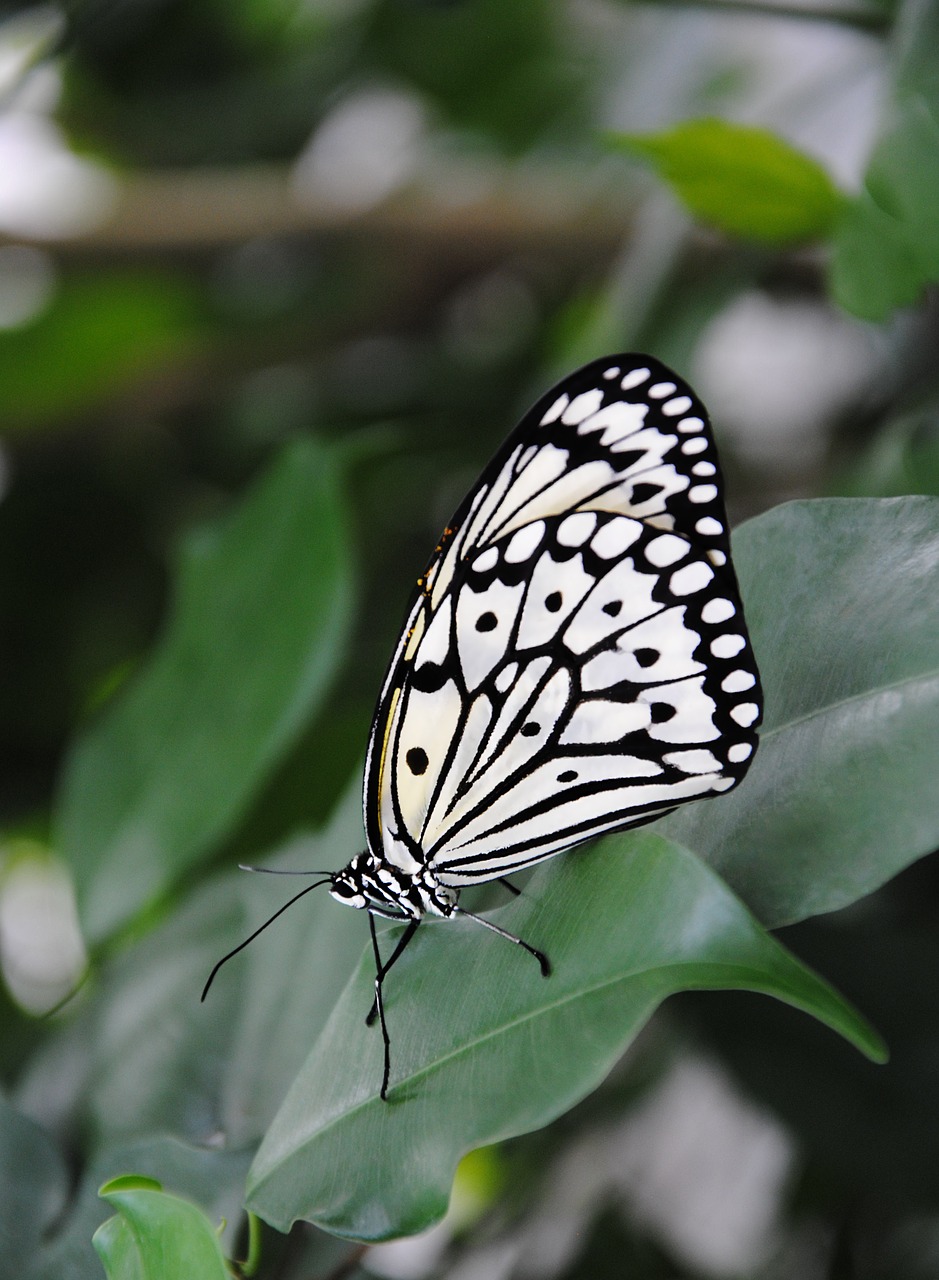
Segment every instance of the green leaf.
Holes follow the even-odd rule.
[[[939,498],[913,497],[886,500],[836,499],[786,504],[744,525],[734,536],[734,556],[753,644],[766,689],[766,714],[759,751],[743,785],[726,797],[678,812],[661,825],[671,838],[685,841],[706,857],[766,925],[777,926],[853,903],[939,844],[939,793],[935,781],[939,754]]]
[[[659,1003],[671,992],[692,988],[742,988],[766,992],[813,1013],[876,1059],[884,1052],[876,1035],[824,984],[771,939],[711,871],[688,851],[649,833],[604,843],[589,852],[559,859],[534,874],[524,895],[493,915],[499,924],[548,952],[554,973],[545,981],[532,958],[464,920],[423,926],[385,984],[393,1055],[389,1102],[378,1099],[383,1051],[378,1027],[365,1027],[374,974],[368,950],[262,1144],[249,1176],[249,1207],[281,1230],[301,1216],[339,1235],[371,1240],[420,1231],[444,1214],[456,1163],[466,1150],[544,1125],[595,1088]],[[397,933],[393,931],[381,940],[386,954]]]
[[[324,887],[308,895],[249,947],[221,969],[203,1004],[198,997],[215,963],[245,939],[308,882],[294,878],[232,871],[198,888],[185,905],[140,942],[124,950],[105,966],[97,984],[94,1007],[89,1011],[91,1051],[86,1107],[100,1141],[167,1130],[203,1141],[208,1130],[222,1130],[233,1148],[257,1141],[268,1126],[355,965],[363,946],[363,919],[350,911],[339,911]],[[359,778],[331,822],[319,836],[299,838],[264,860],[265,866],[290,871],[341,865],[363,847]]]
[[[695,217],[727,233],[773,245],[795,243],[828,235],[841,208],[842,198],[822,166],[766,130],[729,123],[718,119],[709,118],[686,122],[659,134],[611,134],[615,146],[651,160],[660,177],[671,185],[680,200]]]
[[[189,354],[200,340],[197,299],[193,287],[182,278],[136,271],[107,273],[98,270],[92,275],[64,279],[48,308],[33,323],[16,330],[0,331],[0,381],[5,425],[32,427],[53,419],[80,413],[167,362]]]
[[[0,1257],[9,1276],[24,1272],[66,1202],[69,1189],[69,1175],[64,1159],[50,1137],[34,1122],[18,1112],[0,1096],[0,1186],[3,1190],[0,1200]]]
[[[917,302],[925,286],[939,279],[939,0],[906,0],[902,7],[894,38],[895,86],[886,124],[871,156],[861,193],[846,205],[834,238],[831,272],[831,289],[840,305],[865,319],[884,320],[894,308]]]
[[[97,1194],[103,1182],[120,1177],[130,1168],[202,1205],[212,1223],[226,1221],[223,1247],[233,1251],[241,1218],[244,1178],[249,1163],[245,1153],[236,1151],[207,1150],[204,1146],[189,1146],[173,1138],[152,1135],[142,1141],[98,1148],[70,1201],[67,1217],[57,1220],[55,1234],[46,1233],[41,1244],[29,1259],[30,1266],[19,1273],[26,1280],[81,1280],[102,1275],[101,1264],[92,1242],[94,1233],[109,1215],[108,1207]]]
[[[147,1178],[124,1176],[106,1183],[99,1193],[118,1213],[96,1230],[92,1241],[111,1280],[229,1280],[230,1276],[214,1228],[197,1206],[161,1190],[159,1184]]]
[[[78,741],[67,762],[58,803],[58,841],[74,868],[86,930],[97,941],[119,927],[210,851],[231,828],[321,700],[341,659],[351,609],[346,520],[334,457],[309,441],[290,446],[225,522],[186,544],[171,619],[148,665],[135,682]]]

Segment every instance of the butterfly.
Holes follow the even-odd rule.
[[[733,567],[716,449],[705,408],[686,382],[649,355],[627,354],[597,359],[563,380],[536,403],[492,459],[449,523],[418,583],[380,693],[368,741],[364,783],[365,851],[303,891],[328,883],[335,900],[367,912],[376,967],[375,996],[367,1021],[380,1023],[385,1050],[380,1097],[387,1099],[392,1063],[382,984],[426,915],[470,918],[528,951],[548,977],[550,965],[545,953],[459,905],[462,888],[494,880],[517,892],[506,877],[597,835],[651,822],[679,805],[727,792],[742,780],[756,751],[763,697]],[[375,918],[406,924],[388,958],[381,958]]]

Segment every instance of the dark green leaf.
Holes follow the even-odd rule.
[[[884,320],[894,308],[915,303],[926,285],[939,279],[939,0],[905,0],[895,36],[895,89],[885,128],[871,156],[861,194],[847,205],[835,236],[831,272],[833,293],[841,305],[861,317]]]
[[[549,953],[555,972],[545,981],[531,958],[467,921],[424,927],[387,980],[387,1011],[392,1039],[392,1084],[388,1103],[378,1098],[382,1058],[380,1031],[363,1025],[372,994],[373,964],[366,954],[264,1140],[249,1179],[249,1207],[280,1229],[302,1216],[340,1235],[372,1240],[419,1231],[443,1214],[458,1158],[473,1147],[544,1125],[596,1086],[663,998],[679,989],[739,987],[771,993],[822,1018],[875,1058],[883,1053],[879,1040],[839,998],[767,935],[713,873],[687,851],[654,835],[644,834],[555,861],[535,874],[523,895],[492,918]]]
[[[702,119],[683,123],[663,133],[643,135],[617,134],[611,137],[616,146],[650,159],[658,172],[695,217],[733,235],[772,244],[787,244],[824,236],[830,231],[843,200],[822,166],[766,130],[733,124],[717,119]]]
[[[126,921],[212,848],[234,823],[323,696],[341,658],[351,605],[346,523],[334,459],[328,451],[306,441],[289,448],[223,525],[186,544],[172,616],[146,671],[78,742],[67,763],[58,808],[59,845],[75,870],[85,925],[93,940],[102,938]]]
[[[102,1148],[86,1169],[68,1214],[51,1238],[47,1237],[31,1258],[29,1268],[22,1273],[24,1280],[101,1280],[101,1263],[92,1245],[93,1234],[109,1215],[109,1209],[97,1193],[103,1181],[127,1175],[128,1170],[136,1170],[140,1176],[152,1179],[200,1203],[212,1222],[228,1221],[223,1235],[225,1248],[232,1250],[242,1217],[241,1206],[247,1157],[243,1152],[211,1150],[190,1146],[166,1136],[150,1136],[145,1141]]]
[[[118,1213],[102,1225],[95,1234],[93,1242],[110,1280],[228,1280],[230,1276],[214,1228],[197,1206],[161,1190],[158,1183],[139,1177],[125,1176],[104,1184],[99,1193]]]
[[[364,920],[350,912],[339,911],[324,887],[309,893],[255,942],[221,969],[203,1004],[198,998],[215,963],[252,933],[308,882],[294,876],[252,875],[236,870],[202,887],[170,920],[105,967],[90,1017],[92,1052],[87,1105],[98,1133],[109,1140],[156,1131],[180,1132],[197,1141],[207,1141],[220,1130],[234,1147],[256,1141],[267,1127],[353,969],[362,947]],[[358,779],[332,822],[320,836],[298,839],[263,862],[268,867],[296,870],[341,865],[363,846]]]
[[[63,1207],[68,1193],[68,1172],[62,1156],[49,1136],[37,1125],[0,1097],[0,1185],[3,1189],[0,1199],[0,1256],[3,1268],[10,1276],[22,1271],[32,1260],[39,1245]]]
[[[66,279],[46,311],[28,326],[0,334],[0,384],[3,388],[3,411],[5,424],[28,426],[83,411],[166,362],[190,352],[198,340],[199,323],[194,293],[184,280],[168,276],[136,272],[103,273]]]
[[[767,712],[759,750],[744,784],[733,794],[669,817],[662,828],[702,853],[766,924],[775,926],[852,903],[939,844],[939,793],[935,784],[939,755],[939,498],[919,497],[884,500],[831,500],[786,504],[743,526],[734,536],[735,559],[754,647],[766,687]]]

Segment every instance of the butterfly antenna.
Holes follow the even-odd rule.
[[[245,940],[219,960],[212,969],[201,994],[200,1001],[204,1001],[214,979],[222,965],[239,953],[293,904],[307,893],[320,886],[330,882],[330,877],[325,878],[309,885],[291,898],[263,923]],[[263,867],[257,870],[265,870]]]
[[[316,875],[330,877],[333,873],[329,871],[319,870],[297,870],[238,864],[240,870],[251,872],[278,875],[290,875],[303,876]]]

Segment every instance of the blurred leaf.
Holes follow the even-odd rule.
[[[3,426],[33,426],[68,415],[73,416],[114,394],[135,379],[193,348],[200,331],[194,288],[178,276],[145,274],[138,270],[64,278],[48,307],[33,323],[18,329],[0,332],[0,384],[3,388]]]
[[[830,278],[835,299],[846,309],[867,319],[884,320],[894,308],[915,303],[926,285],[939,279],[939,0],[907,0],[902,6],[895,39],[895,94],[885,130],[873,150],[861,194],[847,205],[835,235]]]
[[[85,1104],[100,1138],[109,1140],[156,1131],[178,1132],[196,1141],[209,1142],[222,1132],[229,1147],[256,1141],[269,1124],[354,967],[363,945],[363,921],[349,912],[338,911],[324,888],[307,896],[252,945],[222,969],[203,1003],[198,998],[215,962],[244,940],[306,883],[302,879],[231,872],[200,888],[167,922],[109,963],[102,975],[94,1009],[90,1011],[92,1061]],[[363,839],[358,778],[331,825],[318,836],[299,839],[263,862],[268,867],[297,870],[343,865],[361,848]]]
[[[249,1177],[250,1208],[282,1230],[300,1216],[340,1235],[372,1240],[419,1231],[444,1214],[457,1161],[465,1150],[543,1125],[595,1088],[662,999],[678,989],[739,987],[767,992],[815,1014],[874,1058],[883,1053],[877,1036],[829,989],[767,935],[713,873],[687,851],[651,834],[603,843],[589,854],[562,858],[534,874],[523,896],[492,916],[502,926],[548,951],[555,971],[546,982],[531,958],[495,939],[483,939],[471,920],[423,928],[397,965],[386,987],[392,1049],[390,1101],[378,1099],[383,1049],[378,1029],[363,1025],[375,978],[368,950],[263,1142]]]
[[[162,1191],[157,1182],[134,1176],[124,1176],[106,1183],[99,1193],[118,1213],[96,1231],[93,1242],[110,1280],[220,1280],[231,1280],[214,1228],[195,1205]]]
[[[103,1268],[92,1244],[93,1233],[107,1218],[110,1210],[97,1193],[103,1181],[125,1175],[128,1169],[137,1169],[139,1176],[150,1177],[199,1203],[212,1222],[228,1220],[223,1235],[226,1249],[233,1250],[240,1220],[244,1178],[249,1158],[242,1152],[199,1149],[163,1135],[151,1136],[139,1142],[101,1148],[85,1170],[68,1215],[51,1238],[46,1238],[22,1275],[24,1280],[101,1280]]]
[[[701,852],[765,923],[775,926],[836,909],[862,897],[939,844],[939,800],[935,767],[939,754],[939,499],[915,497],[884,500],[825,500],[786,504],[744,525],[734,537],[735,561],[753,642],[766,690],[766,712],[760,747],[744,785],[718,802],[686,809],[667,818],[661,828]]]
[[[641,135],[619,133],[610,136],[616,147],[651,160],[659,173],[695,217],[729,234],[772,244],[795,243],[828,235],[841,207],[842,198],[822,166],[768,131],[711,118],[686,122],[662,133]]]
[[[31,1260],[65,1203],[69,1187],[69,1178],[64,1159],[52,1140],[38,1125],[17,1111],[0,1096],[0,1186],[3,1190],[0,1200],[0,1254],[3,1269],[11,1276],[21,1272]]]
[[[588,63],[582,48],[576,61],[570,56],[570,35],[551,0],[475,0],[471,3],[399,3],[380,0],[371,8],[369,40],[375,58],[390,74],[429,96],[448,124],[480,133],[486,141],[519,150],[533,145],[548,128],[557,130],[560,119],[586,117],[585,100],[590,84]]]
[[[74,867],[85,926],[98,941],[130,918],[208,852],[232,826],[322,698],[343,655],[351,602],[346,522],[335,461],[327,450],[305,441],[289,448],[222,525],[189,541],[184,550],[173,613],[146,670],[77,742],[67,762],[58,804],[58,836],[61,850]]]

